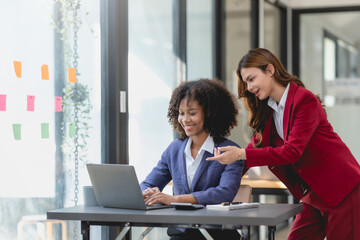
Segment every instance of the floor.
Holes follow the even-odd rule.
[[[290,231],[290,226],[282,229],[277,230],[275,234],[275,239],[278,240],[286,240],[288,235]]]
[[[143,239],[152,240],[168,240],[169,238],[166,233],[166,228],[155,228]],[[275,239],[278,240],[286,240],[288,234],[290,230],[290,226],[286,227],[282,227],[281,228],[276,230],[275,235]],[[135,227],[133,228],[132,229],[132,239],[139,239],[140,235],[145,229],[146,228]],[[267,240],[267,233],[265,230],[265,234],[263,234],[260,239],[257,234],[251,234],[250,240]]]

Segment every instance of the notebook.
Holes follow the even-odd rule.
[[[256,202],[252,202],[254,203],[242,203],[230,205],[225,205],[225,206],[221,204],[209,205],[206,206],[207,209],[213,209],[229,211],[230,210],[235,210],[251,208],[255,208],[260,206],[260,203]]]
[[[99,205],[105,207],[122,208],[127,209],[148,210],[172,207],[172,206],[161,204],[155,204],[149,206],[145,205],[144,199],[138,182],[134,167],[130,165],[116,164],[86,164],[87,168],[93,188],[95,197]]]

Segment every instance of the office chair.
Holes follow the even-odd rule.
[[[233,200],[233,202],[239,202],[250,203],[251,201],[251,199],[252,187],[248,185],[240,185],[240,187],[238,191]]]
[[[66,222],[62,220],[48,219],[47,220],[46,215],[31,215],[27,216],[23,216],[23,217],[18,224],[18,240],[23,240],[24,238],[23,233],[24,229],[24,225],[32,224],[36,224],[38,239],[43,240],[47,239],[49,240],[53,239],[53,224],[61,224],[62,234],[62,240],[67,240],[67,227]]]

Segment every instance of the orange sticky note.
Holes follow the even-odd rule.
[[[0,95],[0,111],[6,111],[6,99],[7,95]]]
[[[15,73],[18,78],[21,78],[22,77],[21,68],[21,62],[19,61],[13,61],[14,65]]]
[[[44,80],[49,80],[49,74],[48,65],[44,64],[41,66],[41,79]]]
[[[58,112],[62,112],[62,97],[60,96],[55,96],[55,111]]]
[[[27,98],[27,111],[34,111],[35,97],[36,96],[28,95]]]
[[[78,82],[77,81],[76,76],[76,68],[68,68],[68,81],[74,83]]]

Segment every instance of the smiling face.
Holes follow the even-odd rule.
[[[269,66],[264,73],[261,69],[254,67],[246,68],[242,68],[241,71],[241,76],[243,80],[246,84],[247,86],[247,90],[255,95],[261,100],[262,100],[270,96],[273,90],[273,72],[271,68],[273,66],[269,65],[270,69],[269,70]]]
[[[186,98],[182,99],[179,106],[179,110],[178,121],[184,130],[187,136],[190,137],[195,137],[199,136],[207,135],[207,131],[203,128],[204,124],[204,111],[201,105],[200,106],[196,100],[192,100],[188,101],[188,100],[189,99]]]

